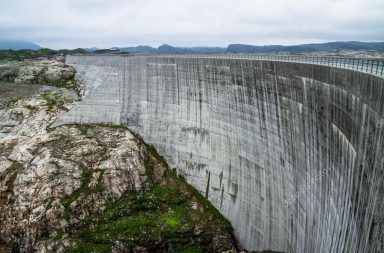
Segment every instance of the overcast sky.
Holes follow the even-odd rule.
[[[146,45],[157,46],[165,43],[177,46],[224,46],[235,43],[254,44],[254,45],[281,44],[286,45],[317,42],[357,40],[362,41],[384,41],[384,0],[115,0],[11,0],[0,0],[0,39],[21,39],[35,42],[44,47],[54,48],[99,47]]]

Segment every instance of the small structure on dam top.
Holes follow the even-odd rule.
[[[270,250],[286,252],[378,252],[384,249],[384,94],[383,61],[344,60],[335,58],[331,61],[322,58],[315,61],[284,58],[266,59],[220,56],[197,56],[148,55],[127,57],[115,56],[67,56],[67,63],[76,68],[78,84],[83,88],[84,100],[55,122],[55,126],[70,123],[110,123],[124,125],[141,136],[147,142],[153,144],[161,155],[200,192],[205,193],[210,202],[231,221],[241,245],[248,250]]]

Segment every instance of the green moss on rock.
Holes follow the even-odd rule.
[[[93,188],[89,187],[89,184],[91,180],[93,173],[94,173],[101,170],[92,170],[92,169],[85,166],[84,164],[80,163],[79,165],[82,170],[81,187],[73,192],[71,195],[64,197],[63,196],[60,200],[61,204],[64,206],[65,210],[65,216],[68,221],[71,218],[72,214],[72,210],[70,205],[75,201],[82,195],[87,195],[98,192],[102,191],[103,188],[101,182],[99,181],[97,186]]]
[[[41,95],[41,96],[45,101],[46,99],[47,104],[49,109],[51,109],[56,106],[60,106],[64,104],[65,102],[61,95],[56,92],[46,92]]]
[[[5,170],[6,175],[7,174],[10,173],[19,172],[23,167],[23,165],[21,163],[15,162],[13,163],[12,164],[12,165]]]
[[[216,252],[227,249],[236,244],[230,223],[195,189],[173,171],[167,170],[161,178],[155,176],[154,171],[165,164],[165,160],[159,156],[153,147],[147,146],[147,155],[144,159],[144,163],[149,182],[148,190],[128,193],[117,200],[106,203],[104,211],[87,217],[77,224],[68,233],[73,244],[66,252],[109,252],[116,246],[116,242],[120,242],[126,249],[144,248],[149,252]],[[62,199],[61,202],[66,209],[67,219],[71,216],[70,204],[82,194],[89,194],[95,191],[87,187],[92,176],[92,171],[84,168],[81,187],[70,196]],[[227,241],[216,244],[214,238],[218,236],[224,237]],[[84,127],[81,132],[86,133],[88,129]]]
[[[52,151],[50,163],[55,165],[56,173],[68,173],[68,166],[74,173],[74,181],[77,188],[72,189],[70,194],[59,193],[60,195],[47,200],[44,206],[48,218],[57,217],[62,220],[61,224],[46,227],[46,232],[42,237],[44,248],[56,250],[61,249],[67,252],[110,252],[119,248],[118,252],[138,252],[142,250],[149,252],[221,252],[227,250],[234,249],[236,244],[231,225],[203,196],[174,171],[170,170],[164,159],[158,154],[154,148],[137,139],[133,141],[131,136],[126,133],[127,129],[115,126],[108,126],[72,125],[69,130],[51,129],[50,134],[54,137],[53,141],[46,142],[43,147]],[[114,177],[121,176],[122,170],[125,176],[130,175],[130,170],[121,167],[121,161],[128,158],[130,154],[126,153],[117,160],[108,158],[115,149],[122,150],[122,144],[129,139],[135,151],[134,163],[122,163],[140,166],[140,179],[141,184],[139,188],[129,187],[115,194],[112,189],[118,189],[122,185],[114,183]],[[117,146],[117,138],[127,138]],[[134,178],[130,181],[136,182]],[[141,189],[136,191],[131,189]]]

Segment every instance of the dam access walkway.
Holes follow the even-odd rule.
[[[384,58],[365,58],[349,57],[327,56],[301,56],[279,55],[271,55],[267,54],[263,55],[259,54],[243,53],[233,53],[211,54],[202,54],[134,54],[125,57],[144,55],[143,56],[169,57],[178,58],[188,58],[231,59],[249,60],[272,61],[302,63],[329,66],[339,68],[354,70],[378,76],[384,77]]]

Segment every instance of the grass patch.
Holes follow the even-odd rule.
[[[51,109],[56,106],[62,106],[65,102],[61,95],[56,92],[45,92],[45,93],[40,96],[47,102],[47,105],[50,110]]]
[[[52,208],[53,199],[51,199],[48,203],[46,207],[46,211]]]
[[[200,250],[199,249],[199,248],[193,245],[191,246],[183,247],[179,247],[174,249],[173,252],[178,253],[198,253],[202,251]]]
[[[178,215],[174,215],[176,216],[168,216],[164,217],[164,220],[165,222],[169,227],[174,229],[179,227],[180,225],[181,217]]]
[[[212,236],[217,232],[217,228],[226,227],[221,221],[216,219],[209,211],[200,212],[191,208],[191,204],[194,198],[194,194],[188,193],[184,193],[184,183],[178,180],[175,181],[175,175],[169,177],[170,181],[169,184],[163,185],[156,182],[150,189],[144,192],[132,192],[114,202],[107,204],[106,209],[102,214],[89,216],[83,220],[72,236],[78,244],[67,252],[77,252],[76,250],[89,247],[96,252],[104,252],[103,249],[110,250],[112,245],[117,241],[122,241],[125,245],[138,246],[143,246],[149,249],[163,248],[168,250],[168,252],[207,252],[211,251],[210,245]],[[201,245],[200,242],[195,241],[193,234],[194,229],[197,224],[203,224],[213,231],[203,234],[207,239],[207,245]],[[203,208],[209,208],[205,203]],[[101,248],[97,249],[96,246]]]
[[[73,192],[70,196],[64,197],[63,196],[60,200],[61,204],[64,206],[65,210],[65,216],[68,221],[72,216],[72,210],[70,206],[73,202],[77,200],[81,195],[89,195],[89,194],[102,191],[103,187],[102,189],[101,179],[100,178],[98,184],[96,188],[91,188],[90,189],[89,184],[92,178],[93,173],[98,171],[97,170],[93,170],[89,168],[82,164],[79,165],[82,169],[81,187]],[[99,171],[103,174],[104,171]],[[102,175],[99,177],[102,178]]]
[[[31,111],[36,109],[38,107],[30,105],[25,105],[24,107],[29,110],[31,110]]]
[[[108,153],[104,153],[101,157],[100,161],[105,161],[111,158],[111,157]]]
[[[163,158],[165,157],[160,156],[157,152],[153,145],[146,144],[144,143],[148,152],[159,162],[164,166],[168,168],[168,165],[165,159]]]
[[[76,125],[76,127],[83,135],[87,136],[88,129],[91,127],[88,125],[80,124],[82,125],[78,124],[80,125]]]
[[[83,253],[94,252],[107,253],[111,252],[111,251],[113,244],[109,244],[99,243],[101,244],[93,243],[89,243],[82,241],[77,241],[74,247],[68,249],[66,252],[71,253],[78,253],[82,252]]]
[[[189,192],[191,192],[195,198],[196,198],[200,205],[202,205],[204,209],[207,213],[213,214],[216,219],[220,221],[225,225],[227,232],[233,233],[233,229],[230,222],[205,198],[202,194],[193,187],[186,182],[184,178],[180,177],[177,176],[175,172],[172,171],[171,173],[173,177],[178,177],[183,186],[187,188]]]
[[[146,173],[151,184],[152,182],[153,184],[154,176],[154,164],[152,160],[147,156],[144,160],[144,164],[146,171]]]
[[[10,173],[19,172],[22,168],[23,170],[23,166],[22,164],[17,162],[13,162],[13,164],[5,170],[5,173],[9,174]]]

